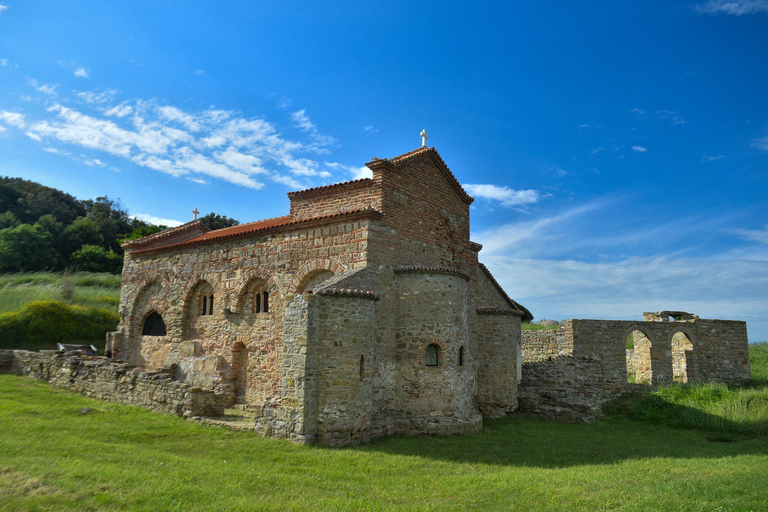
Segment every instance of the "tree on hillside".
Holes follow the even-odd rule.
[[[47,214],[53,214],[66,225],[72,223],[77,217],[84,216],[86,212],[84,205],[74,197],[59,190],[20,178],[0,177],[0,206],[3,211],[11,211],[24,223],[34,223],[41,216]]]
[[[0,230],[0,272],[18,272],[37,271],[52,267],[54,263],[54,239],[41,225],[22,224],[16,227]]]
[[[241,223],[239,221],[225,216],[218,215],[212,212],[207,215],[198,219],[210,230],[215,230],[238,225]]]
[[[94,219],[87,217],[81,217],[64,229],[59,240],[58,248],[63,261],[67,261],[72,253],[79,249],[84,245],[91,245],[102,246],[104,242],[104,238],[101,233],[99,226]]]
[[[147,236],[157,233],[169,228],[163,225],[143,225],[135,228],[126,236],[121,237],[119,240],[120,243],[124,243],[125,241],[138,239]]]
[[[12,211],[6,211],[0,215],[0,229],[13,228],[21,224],[21,222]]]

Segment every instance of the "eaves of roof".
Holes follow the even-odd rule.
[[[379,219],[382,215],[380,211],[369,208],[334,214],[299,220],[291,220],[290,216],[279,217],[240,225],[208,232],[195,238],[178,243],[135,251],[131,251],[131,255],[142,255],[181,249],[193,246],[224,241],[277,232],[286,228],[301,227],[308,227],[325,223],[330,220],[351,218],[350,219],[371,217]]]

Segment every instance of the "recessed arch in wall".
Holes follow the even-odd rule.
[[[309,282],[309,287],[318,285],[334,275],[339,274],[347,270],[345,266],[334,260],[328,259],[312,260],[300,268],[295,274],[289,287],[289,294],[293,295],[307,291]],[[324,276],[326,278],[319,281]],[[319,280],[315,283],[315,279]]]
[[[198,279],[192,286],[188,288],[184,296],[183,309],[183,335],[184,339],[198,339],[203,337],[202,327],[207,323],[210,323],[217,308],[220,309],[218,301],[221,297],[216,291],[213,285],[206,279]]]

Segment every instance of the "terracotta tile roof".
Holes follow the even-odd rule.
[[[136,247],[146,245],[152,242],[178,234],[187,231],[195,229],[201,230],[203,232],[207,232],[208,230],[200,220],[194,220],[172,228],[166,229],[157,233],[143,237],[139,239],[131,240],[125,242],[120,246],[124,248],[131,247]]]
[[[245,237],[258,233],[262,233],[289,226],[294,226],[359,214],[372,214],[380,217],[382,212],[369,208],[299,220],[292,220],[291,216],[285,216],[258,221],[212,231],[191,239],[178,243],[162,246],[153,247],[141,250],[133,251],[132,255],[166,251],[172,249],[202,244],[218,240]]]
[[[465,203],[470,204],[474,202],[474,198],[465,191],[458,180],[439,154],[434,147],[421,147],[417,149],[387,160],[386,161],[394,165],[399,165],[408,160],[423,156],[431,156],[436,159],[438,165],[448,178]]]
[[[371,178],[363,178],[361,179],[344,182],[323,186],[315,187],[307,189],[296,191],[292,191],[287,194],[289,198],[295,196],[313,192],[322,191],[339,187],[344,187],[349,186],[355,184],[366,184],[374,182]]]

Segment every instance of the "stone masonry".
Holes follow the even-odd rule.
[[[469,206],[472,201],[434,148],[423,147],[398,157],[368,162],[373,178],[288,193],[291,204],[289,215],[210,232],[197,220],[126,244],[118,331],[109,335],[108,348],[113,356],[148,371],[171,371],[177,381],[211,391],[252,412],[256,432],[304,443],[316,442],[336,446],[354,444],[385,435],[475,432],[482,427],[482,416],[495,418],[516,410],[520,356],[520,306],[503,291],[486,267],[477,261],[481,246],[469,240]]]
[[[623,395],[643,391],[650,385],[669,384],[673,382],[719,382],[738,384],[751,378],[746,323],[741,321],[707,320],[681,312],[644,313],[644,321],[563,320],[556,330],[522,332],[523,376],[519,391],[520,411],[544,415],[570,421],[590,421],[602,415],[601,407],[605,402]],[[634,342],[634,349],[626,349],[626,341],[632,335]],[[668,321],[676,313],[679,320]]]

